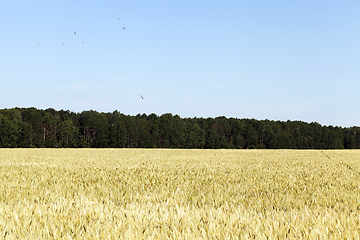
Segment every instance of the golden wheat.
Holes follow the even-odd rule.
[[[282,150],[173,150],[159,149],[155,150],[143,149],[0,149],[0,239],[204,239],[360,239],[360,151]]]

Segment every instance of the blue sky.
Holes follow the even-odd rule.
[[[331,0],[215,1],[209,0],[178,1],[164,0],[144,1],[140,0],[122,1],[107,0],[99,1],[37,0],[31,1],[13,0],[0,2],[0,108],[27,107],[63,109],[78,112],[92,109],[101,112],[119,111],[130,115],[154,113],[158,115],[169,113],[183,117],[214,117],[218,116],[278,120],[299,120],[309,122],[317,122],[324,125],[349,126],[360,125],[360,14],[360,0],[335,1]]]

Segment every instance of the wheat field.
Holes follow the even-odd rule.
[[[0,239],[218,239],[360,239],[360,151],[352,150],[191,150],[150,149],[0,149]]]

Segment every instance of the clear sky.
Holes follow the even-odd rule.
[[[130,115],[154,113],[160,115],[167,113],[177,114],[182,117],[215,117],[219,116],[277,120],[297,120],[344,127],[360,125],[360,0],[246,0],[184,0],[180,1],[166,0],[127,0],[123,1],[107,0],[98,1],[90,0],[12,0],[0,2],[0,108],[27,107],[63,109],[78,112],[91,109],[101,112],[111,112],[115,110]]]

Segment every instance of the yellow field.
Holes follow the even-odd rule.
[[[337,151],[267,150],[204,150],[92,149],[0,149],[0,239],[204,239],[360,239],[360,151],[341,150]]]

